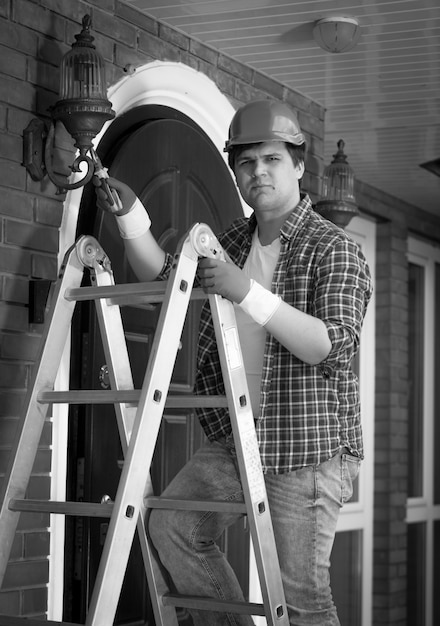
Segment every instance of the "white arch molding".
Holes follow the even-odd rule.
[[[145,105],[163,105],[178,110],[194,121],[209,137],[226,161],[226,155],[222,152],[234,109],[228,99],[221,93],[216,84],[205,75],[181,63],[155,61],[134,70],[109,89],[108,96],[117,117],[137,107]],[[48,593],[48,619],[58,621],[62,620],[63,596],[64,543],[65,539],[64,520],[63,516],[51,516],[51,524],[50,567]],[[51,498],[55,500],[64,500],[66,496],[68,422],[68,405],[53,405],[52,469]],[[68,248],[74,244],[82,192],[82,188],[68,192],[64,205],[63,218],[60,230],[59,267]],[[69,376],[70,342],[68,340],[55,387],[62,390],[68,388]],[[96,146],[112,122],[108,122],[96,140]]]

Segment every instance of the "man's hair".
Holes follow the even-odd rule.
[[[286,142],[286,147],[290,155],[295,166],[301,165],[305,160],[306,144],[296,145]],[[231,169],[235,172],[235,164],[236,160],[243,151],[257,145],[261,145],[262,142],[257,143],[233,145],[228,153],[228,163]]]

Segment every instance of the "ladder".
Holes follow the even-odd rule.
[[[86,620],[86,626],[108,626],[113,624],[134,535],[138,532],[156,626],[177,626],[176,607],[265,616],[268,626],[288,626],[288,618],[253,418],[232,303],[218,295],[208,295],[213,320],[226,392],[225,396],[189,396],[167,395],[190,299],[207,299],[202,290],[193,288],[199,256],[208,256],[224,259],[224,252],[208,225],[196,223],[182,240],[176,253],[168,281],[115,285],[109,260],[97,240],[90,236],[82,236],[67,253],[53,288],[40,348],[2,490],[0,516],[0,586],[3,581],[20,513],[31,512],[83,516],[110,517],[109,526]],[[148,511],[155,507],[195,510],[240,512],[247,515],[255,556],[263,603],[230,602],[201,597],[186,597],[169,593],[160,565],[150,544],[145,521]],[[91,503],[29,500],[25,497],[28,483],[48,408],[55,403],[87,404],[106,403],[114,405],[124,458],[121,476],[114,502]],[[229,410],[244,495],[244,503],[177,501],[154,496],[150,476],[150,467],[165,407],[172,407],[226,406]],[[94,300],[109,374],[110,390],[54,391],[54,383],[69,332],[76,302]],[[134,388],[120,308],[153,303],[162,304],[142,389]],[[42,623],[23,618],[0,616],[0,626],[33,625]],[[90,286],[81,286],[85,269],[90,275]]]

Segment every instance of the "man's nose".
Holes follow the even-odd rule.
[[[257,177],[265,174],[266,173],[266,169],[265,164],[263,160],[256,159],[254,165],[254,169],[253,173],[254,177]]]

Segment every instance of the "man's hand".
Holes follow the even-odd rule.
[[[132,209],[136,199],[136,196],[129,186],[116,179],[110,177],[102,179],[94,175],[93,180],[93,184],[95,185],[97,198],[97,204],[100,209],[120,216],[128,213]],[[115,190],[119,196],[123,208],[118,210],[117,205],[118,204],[112,203],[105,188],[106,183],[111,190]]]
[[[243,271],[230,261],[223,261],[210,258],[203,258],[199,260],[198,275],[201,281],[201,285],[206,294],[218,294],[231,301],[238,303],[242,301],[249,291],[250,287],[250,279],[245,275]]]

